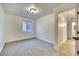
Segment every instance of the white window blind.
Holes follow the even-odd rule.
[[[32,32],[32,22],[26,21],[25,20],[22,24],[22,31],[25,32]]]

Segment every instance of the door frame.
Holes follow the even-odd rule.
[[[54,9],[53,12],[54,10],[55,22],[55,36],[56,34],[55,40],[56,38],[55,42],[55,46],[58,51],[58,14],[65,11],[72,9],[75,9],[73,8],[77,9],[76,4],[74,3],[65,3],[63,4],[62,4]]]

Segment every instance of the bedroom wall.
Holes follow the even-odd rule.
[[[50,14],[46,16],[42,17],[39,19],[37,19],[37,23],[35,24],[37,24],[36,29],[37,27],[37,38],[39,38],[39,39],[50,43],[55,44],[55,39],[56,41],[55,36],[55,23],[54,14],[52,14],[54,13]]]
[[[25,18],[17,16],[7,14],[6,17],[7,17],[6,21],[7,19],[6,24],[6,35],[7,33],[6,38],[6,42],[10,42],[20,40],[29,39],[27,38],[32,38],[36,37],[36,28],[35,30],[36,25],[35,20]],[[25,32],[22,31],[22,22],[26,20],[27,22],[27,20],[32,22],[32,32],[29,33]]]
[[[1,4],[0,5],[0,51],[1,53],[3,46],[4,48],[5,40],[5,22],[6,18],[5,20],[5,14]]]

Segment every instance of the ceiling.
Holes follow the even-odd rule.
[[[26,8],[30,7],[32,5],[29,3],[3,3],[2,5],[4,9],[5,13],[14,15],[28,18],[33,19],[37,19],[41,17],[49,14],[52,13],[54,8],[62,4],[59,3],[36,3],[34,4],[36,7],[40,12],[39,13],[34,15],[29,13],[28,13]]]
[[[76,12],[75,14],[76,10],[75,8],[73,9],[67,10],[63,12],[59,13],[59,16],[62,16],[60,17],[64,16],[66,20],[66,21],[70,22],[69,21],[75,22],[76,20],[75,21],[76,17]]]

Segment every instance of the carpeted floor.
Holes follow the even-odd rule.
[[[58,52],[53,48],[53,45],[37,39],[29,39],[31,40],[27,40],[15,42],[5,44],[5,45],[1,54],[0,55],[3,56],[58,56]]]

